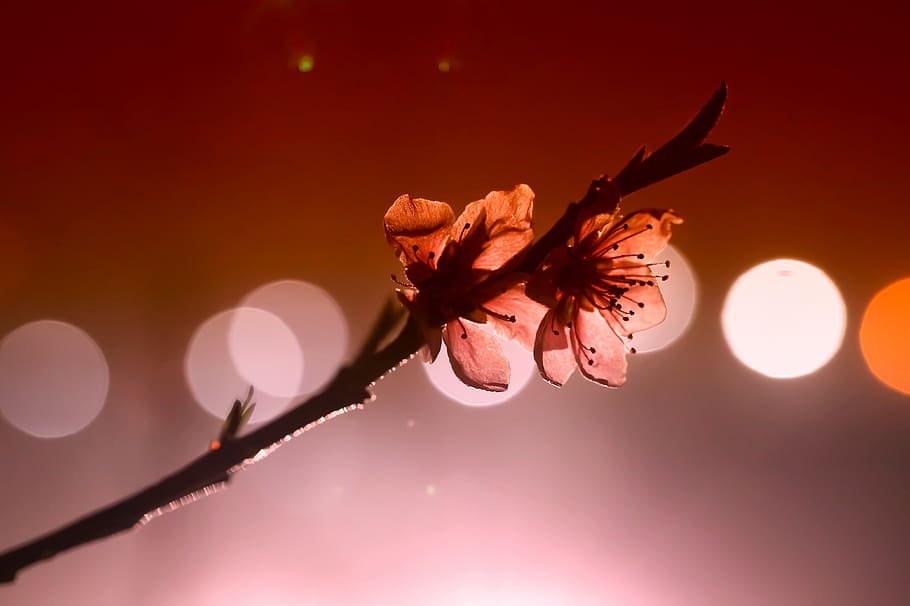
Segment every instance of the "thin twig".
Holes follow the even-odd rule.
[[[360,406],[372,397],[368,387],[412,356],[423,343],[417,324],[410,317],[395,339],[380,351],[373,351],[384,330],[389,330],[396,321],[395,312],[387,307],[382,313],[363,350],[351,364],[341,369],[323,391],[246,436],[227,440],[215,450],[210,450],[176,472],[132,495],[47,534],[0,554],[0,583],[11,583],[23,568],[78,546],[128,530],[172,509],[218,490],[228,482],[232,474],[265,457],[290,438],[331,417]],[[614,179],[624,195],[715,158],[726,152],[728,148],[702,143],[722,112],[727,88],[723,84],[706,105],[682,132],[650,156],[642,148]],[[595,181],[588,193],[580,202],[570,204],[565,214],[531,249],[522,264],[522,269],[529,271],[537,267],[549,251],[569,238],[577,213],[597,197],[597,184],[603,182],[604,177]]]
[[[623,196],[722,156],[729,151],[729,147],[704,143],[705,139],[716,124],[723,110],[727,94],[726,82],[722,82],[720,87],[692,120],[671,140],[649,155],[645,147],[641,147],[627,164],[612,180],[619,188]],[[568,204],[567,210],[554,226],[533,245],[520,266],[519,271],[531,272],[539,266],[548,252],[569,239],[579,212],[597,199],[601,191],[599,187],[607,178],[602,176],[594,180],[582,200]]]

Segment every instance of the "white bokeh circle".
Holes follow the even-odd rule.
[[[293,332],[282,320],[272,313],[256,308],[241,307],[220,312],[207,320],[197,328],[190,341],[184,361],[185,375],[192,394],[200,406],[216,417],[224,418],[229,411],[234,400],[243,398],[251,385],[255,388],[254,399],[256,407],[251,419],[253,423],[265,421],[281,413],[294,398],[303,373],[304,358]]]
[[[241,305],[245,307],[258,308],[276,315],[288,326],[295,337],[304,356],[303,374],[292,395],[303,396],[314,392],[326,384],[338,370],[347,351],[349,339],[349,332],[346,320],[337,302],[323,289],[311,283],[295,280],[280,280],[259,287],[243,298]]]
[[[109,389],[109,369],[102,351],[95,341],[83,330],[71,324],[55,320],[40,320],[23,325],[9,333],[0,343],[0,410],[13,426],[36,437],[57,438],[77,433],[91,423],[103,408]]]
[[[734,282],[725,300],[721,319],[724,336],[734,355],[749,368],[772,378],[792,378],[812,373],[826,364],[840,348],[846,328],[846,307],[837,286],[823,271],[813,265],[793,259],[777,259],[756,266],[744,273]]]
[[[656,257],[657,262],[670,260],[669,279],[660,283],[660,289],[667,307],[667,317],[662,323],[652,328],[635,333],[632,344],[638,353],[653,352],[669,346],[685,333],[694,315],[698,296],[695,275],[687,259],[673,245],[668,245],[662,253]]]

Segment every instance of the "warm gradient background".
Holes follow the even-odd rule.
[[[83,327],[102,346],[111,368],[111,390],[104,412],[80,435],[40,441],[0,421],[0,548],[10,546],[140,487],[201,453],[218,424],[194,404],[181,372],[185,347],[196,325],[264,282],[290,277],[319,284],[337,298],[350,322],[353,349],[392,287],[387,275],[398,268],[382,236],[381,215],[402,192],[462,204],[523,181],[537,192],[536,223],[542,231],[602,172],[616,172],[642,142],[655,146],[676,132],[725,78],[731,88],[727,111],[711,139],[735,150],[714,163],[629,197],[625,208],[674,206],[687,220],[673,238],[695,267],[702,291],[695,321],[686,336],[663,353],[635,357],[627,387],[608,391],[575,377],[561,392],[535,380],[518,399],[492,409],[468,409],[441,398],[414,364],[379,384],[377,403],[310,432],[237,480],[231,490],[155,522],[143,530],[80,549],[25,571],[14,587],[0,587],[0,603],[14,605],[378,604],[763,605],[903,605],[910,599],[910,482],[910,399],[877,383],[861,359],[857,337],[862,310],[877,290],[908,274],[910,96],[905,8],[884,5],[786,4],[594,3],[532,7],[526,2],[369,3],[279,0],[203,2],[3,2],[0,17],[0,335],[32,319],[57,318]],[[838,356],[813,376],[783,381],[765,378],[737,363],[724,343],[718,319],[723,297],[736,276],[758,262],[781,256],[803,259],[823,268],[840,286],[848,307],[847,335]],[[292,65],[301,52],[315,53],[315,70],[300,74]],[[455,62],[449,74],[436,69],[441,57]],[[788,314],[787,299],[767,313]]]

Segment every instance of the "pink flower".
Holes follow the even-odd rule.
[[[618,214],[619,189],[608,180],[603,186],[607,188],[594,207],[582,211],[575,223],[573,237],[568,244],[552,250],[529,281],[527,288],[528,295],[550,308],[538,327],[534,347],[534,356],[541,374],[546,380],[558,386],[563,385],[577,366],[585,377],[602,385],[617,387],[626,382],[626,353],[636,351],[629,345],[634,333],[657,325],[666,318],[666,307],[658,284],[669,276],[654,274],[654,267],[669,267],[669,263],[654,263],[653,259],[666,245],[671,235],[671,226],[683,222],[672,210],[641,210],[624,217]]]
[[[469,204],[457,220],[449,204],[403,195],[397,198],[384,217],[386,238],[404,265],[409,284],[400,283],[399,296],[420,325],[427,346],[422,351],[425,359],[434,360],[444,340],[454,373],[467,385],[491,391],[503,391],[509,386],[510,368],[496,337],[480,327],[488,323],[500,336],[516,340],[531,350],[537,326],[546,309],[524,295],[527,274],[509,273],[525,254],[533,239],[531,220],[534,194],[527,185],[520,185],[509,191],[493,191],[482,200]]]

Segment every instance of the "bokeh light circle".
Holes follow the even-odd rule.
[[[280,318],[274,314],[258,308],[241,307],[234,310],[231,315],[231,324],[228,334],[228,345],[230,354],[239,375],[255,386],[256,390],[277,396],[296,397],[303,376],[304,356],[297,339],[287,324]]]
[[[531,353],[513,341],[499,340],[504,354],[509,361],[511,369],[511,377],[508,389],[502,392],[490,392],[470,387],[461,382],[452,370],[444,343],[436,360],[432,363],[422,365],[432,385],[445,396],[461,404],[472,407],[484,407],[500,404],[514,397],[526,386],[536,369]]]
[[[632,343],[638,353],[652,352],[665,348],[681,337],[686,331],[694,316],[698,293],[695,275],[687,259],[674,246],[667,246],[663,253],[656,258],[657,261],[669,260],[671,264],[669,270],[669,280],[660,283],[660,289],[667,306],[667,319],[655,327],[636,333]]]
[[[749,368],[772,378],[792,378],[812,373],[826,364],[840,348],[846,327],[846,308],[838,288],[826,274],[815,266],[794,259],[777,259],[756,266],[741,275],[733,284],[724,303],[721,320],[724,335],[734,355]]]
[[[109,389],[109,369],[102,351],[95,341],[83,330],[71,324],[54,320],[40,320],[23,325],[9,333],[0,343],[0,412],[18,429],[38,437],[55,438],[77,433],[91,423],[103,408]]]
[[[243,399],[251,384],[255,387],[256,408],[251,418],[252,423],[265,421],[279,414],[296,395],[296,387],[301,381],[304,361],[303,354],[291,329],[277,316],[262,309],[241,307],[224,311],[214,315],[197,328],[190,341],[184,361],[184,368],[187,381],[194,398],[206,411],[219,418],[224,418],[230,409],[234,399]]]
[[[312,393],[326,384],[337,372],[348,349],[349,331],[346,320],[338,304],[326,291],[310,283],[294,280],[282,280],[263,285],[250,293],[243,299],[241,306],[261,309],[276,315],[288,326],[295,337],[304,356],[303,374],[298,386],[292,395],[300,396]]]
[[[870,302],[863,315],[859,335],[862,354],[870,370],[876,378],[886,385],[904,394],[910,395],[910,277],[892,283],[877,293]]]

